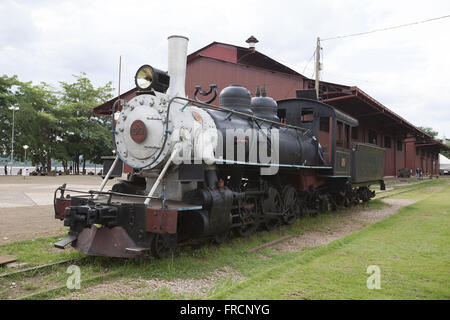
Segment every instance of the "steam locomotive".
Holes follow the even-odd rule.
[[[384,158],[383,149],[371,144],[351,143],[351,132],[359,125],[356,119],[314,99],[295,98],[276,101],[268,96],[265,87],[258,89],[253,98],[248,89],[238,85],[231,85],[220,91],[218,106],[197,99],[197,94],[218,96],[217,88],[213,85],[207,93],[197,86],[195,99],[186,98],[185,91],[186,60],[188,38],[181,36],[168,37],[169,44],[168,73],[144,64],[136,73],[135,80],[138,91],[135,97],[129,101],[117,100],[113,107],[114,118],[112,132],[116,157],[98,189],[89,191],[72,190],[63,185],[56,190],[54,197],[55,218],[64,220],[64,226],[70,227],[67,237],[54,244],[61,249],[70,244],[79,251],[89,255],[131,258],[140,256],[148,252],[159,259],[170,256],[178,244],[194,240],[210,239],[220,244],[231,234],[246,237],[260,228],[271,230],[283,224],[292,224],[300,217],[367,201],[376,194],[368,188],[374,183],[384,188],[383,176]],[[129,178],[115,184],[109,192],[103,190],[112,172],[122,161],[134,169]],[[70,197],[69,192],[79,194]]]

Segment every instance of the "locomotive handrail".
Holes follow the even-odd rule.
[[[79,193],[84,194],[95,195],[93,194],[108,195],[113,195],[129,197],[142,198],[149,198],[159,200],[163,200],[163,198],[161,197],[148,196],[142,195],[138,195],[122,193],[111,191],[97,191],[93,190],[85,191],[72,189],[68,189],[61,186],[61,187],[56,188],[55,195],[58,190],[60,190],[64,192],[66,191]]]
[[[215,110],[228,112],[257,120],[270,123],[289,128],[306,132],[310,131],[310,129],[300,127],[287,124],[259,117],[245,113],[226,108],[218,106],[214,106],[200,101],[196,101],[191,99],[177,96],[171,99],[169,104],[174,100],[178,99],[190,102],[191,103],[196,104],[200,107],[204,107]]]

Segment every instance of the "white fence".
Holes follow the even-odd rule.
[[[7,175],[17,175],[20,170],[22,169],[22,173],[28,169],[28,176],[31,172],[36,171],[36,167],[24,166],[14,166],[12,167],[8,165],[7,168]],[[90,171],[91,172],[95,174],[99,173],[103,166],[99,165],[96,167],[85,167],[87,175]],[[3,164],[0,169],[0,175],[5,175],[5,170],[4,164]],[[54,169],[56,168],[57,171],[63,171],[63,167],[61,165],[61,167],[52,167],[52,170],[56,170]],[[80,168],[81,172],[82,168]]]

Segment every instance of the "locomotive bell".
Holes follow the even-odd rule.
[[[251,95],[249,91],[244,87],[240,85],[236,84],[232,84],[222,90],[219,96],[219,106],[227,108],[248,114],[252,114],[251,105]]]

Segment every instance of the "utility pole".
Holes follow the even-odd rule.
[[[317,37],[316,51],[315,68],[315,87],[317,98],[318,100],[319,98],[319,78],[321,66],[320,65],[320,48],[321,50],[320,43],[320,37]]]
[[[14,111],[13,112],[12,130],[11,148],[11,164],[10,173],[12,176],[12,165],[13,161],[14,145],[14,129],[15,115],[15,111],[19,110],[20,108],[16,106],[12,106],[7,109]]]

